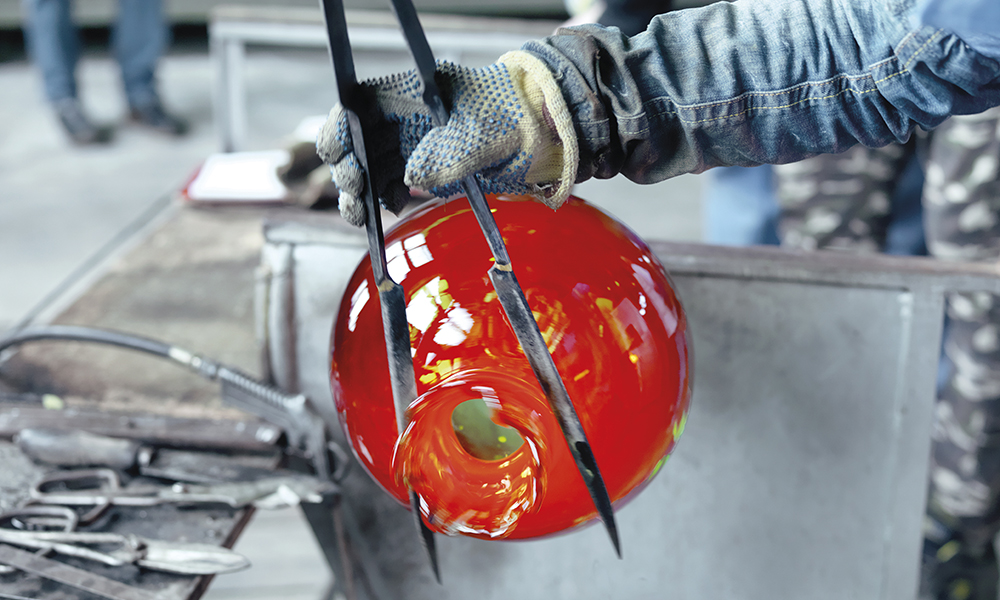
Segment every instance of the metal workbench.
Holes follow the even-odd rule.
[[[273,468],[279,461],[277,428],[221,404],[217,386],[161,359],[101,346],[61,342],[40,342],[27,345],[0,368],[0,392],[26,393],[22,402],[0,401],[0,509],[9,509],[26,500],[26,488],[47,471],[20,452],[10,439],[25,427],[78,428],[115,437],[136,437],[168,446],[226,450],[216,457],[219,467]],[[253,325],[253,279],[262,240],[260,233],[261,211],[249,209],[203,210],[174,208],[169,210],[159,228],[105,268],[102,274],[54,320],[58,323],[111,328],[183,344],[254,373],[259,365]],[[149,537],[232,546],[252,517],[253,509],[204,508],[193,510],[165,505],[138,509],[114,508],[97,525],[104,531],[126,532]],[[59,556],[59,561],[127,584],[166,600],[192,600],[200,597],[212,579],[149,572],[132,567],[110,567]],[[95,597],[23,572],[0,576],[0,592],[47,600]],[[60,397],[57,401],[34,402],[32,398],[45,393]]]

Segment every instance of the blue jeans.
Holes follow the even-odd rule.
[[[780,209],[774,195],[771,165],[756,167],[721,167],[708,171],[703,200],[704,241],[711,244],[740,246],[780,244],[777,226],[780,217]],[[923,227],[923,213],[920,201],[924,180],[919,161],[913,156],[898,178],[891,202],[891,217],[883,251],[888,254],[907,255],[927,255]]]
[[[161,0],[119,0],[119,9],[112,37],[113,53],[120,67],[128,104],[134,107],[146,106],[157,101],[155,81],[155,66],[168,42],[168,29],[164,21]],[[24,0],[25,32],[28,50],[41,71],[46,97],[52,103],[77,97],[76,67],[80,53],[80,44],[77,30],[71,19],[71,0]]]
[[[776,224],[779,216],[779,207],[774,197],[771,165],[756,167],[721,167],[708,171],[703,200],[703,213],[704,241],[710,244],[737,246],[762,245],[777,245],[779,241]]]

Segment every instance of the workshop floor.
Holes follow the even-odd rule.
[[[36,73],[23,57],[0,54],[0,211],[0,325],[0,333],[36,312],[42,320],[55,314],[113,258],[146,232],[201,160],[218,148],[212,117],[212,70],[204,40],[187,41],[164,58],[159,76],[166,106],[192,123],[191,133],[175,140],[128,125],[115,64],[101,48],[90,48],[81,65],[79,75],[82,100],[96,121],[117,124],[115,143],[102,147],[75,148],[67,141],[44,102]],[[317,598],[327,580],[325,562],[297,510],[260,513],[236,547],[252,559],[255,567],[242,573],[218,577],[206,597],[211,600],[238,598],[247,600]],[[251,51],[246,69],[250,149],[280,148],[284,139],[304,117],[326,113],[335,96],[329,60],[323,51]],[[577,194],[606,207],[647,239],[700,240],[700,178],[687,176],[653,186],[637,186],[623,179],[589,182],[578,187]],[[363,78],[410,67],[405,55],[358,55],[358,72]],[[486,64],[494,57],[468,56],[464,62]]]

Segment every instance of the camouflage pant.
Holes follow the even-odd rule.
[[[1000,297],[985,293],[950,295],[947,306],[949,322],[944,341],[944,353],[952,367],[940,391],[936,411],[929,495],[929,514],[959,533],[969,547],[985,547],[1000,530],[1000,315]],[[890,199],[901,169],[918,149],[915,141],[879,149],[857,147],[840,155],[824,156],[775,168],[776,192],[783,211],[779,227],[783,245],[805,249],[832,248],[863,252],[882,251],[890,216]],[[924,230],[930,255],[945,260],[994,261],[1000,258],[1000,107],[978,115],[952,118],[932,133],[919,150],[926,174],[922,195]]]

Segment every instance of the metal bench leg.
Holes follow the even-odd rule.
[[[214,106],[216,126],[219,137],[220,149],[225,152],[240,151],[245,146],[246,120],[245,93],[243,72],[245,59],[245,45],[242,40],[219,36],[216,32],[211,37],[211,55],[215,70],[215,83]]]
[[[303,503],[301,508],[321,548],[333,574],[333,580],[323,597],[331,600],[341,594],[347,600],[358,600],[354,577],[354,570],[344,532],[342,514],[340,507],[341,497],[337,494],[327,496],[321,504]]]

